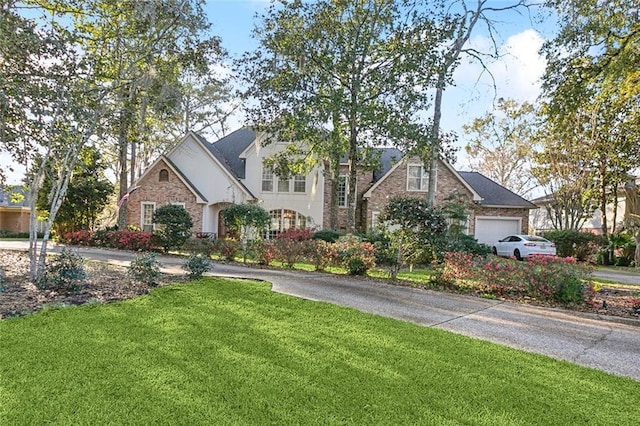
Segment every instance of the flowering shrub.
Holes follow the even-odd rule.
[[[298,240],[279,236],[274,240],[272,240],[272,246],[274,250],[274,260],[281,262],[288,268],[293,268],[296,263],[304,259],[307,251],[307,248],[310,244],[310,240]]]
[[[311,228],[297,229],[299,228],[290,228],[277,234],[276,239],[286,239],[290,240],[303,241],[312,239],[315,231]]]
[[[486,257],[457,252],[445,253],[444,265],[438,279],[440,284],[461,288],[473,289],[481,292],[499,297],[505,296],[528,297],[543,301],[549,301],[553,300],[563,303],[583,303],[593,298],[589,291],[593,287],[588,278],[592,272],[590,268],[580,265],[572,258],[559,258],[539,256],[532,256],[524,262],[517,262],[492,256]]]
[[[240,242],[235,239],[226,238],[224,239],[217,239],[215,242],[215,252],[217,253],[225,259],[230,261],[234,261],[237,254],[240,248]]]
[[[357,237],[350,234],[339,239],[334,245],[334,249],[337,254],[338,263],[342,266],[345,267],[350,275],[363,275],[371,268],[375,265],[375,250],[373,245],[368,242],[363,242]]]
[[[195,236],[197,237],[191,237],[186,240],[182,247],[186,251],[190,253],[198,254],[202,254],[207,256],[211,256],[215,251],[215,240],[208,238],[202,238]]]
[[[322,271],[332,264],[336,262],[337,256],[333,243],[330,243],[323,240],[312,240],[308,242],[306,249],[306,257],[314,266],[316,271]]]
[[[259,241],[256,241],[254,248],[254,254],[255,258],[259,264],[264,265],[269,265],[275,260],[276,254],[276,248],[273,240],[263,240]]]
[[[124,230],[119,231],[110,231],[105,234],[104,246],[123,250],[142,251],[146,251],[151,250],[154,246],[152,236],[152,234],[148,232]]]
[[[60,238],[60,243],[71,245],[88,246],[92,245],[93,241],[93,232],[86,230],[78,230],[80,231],[68,232],[63,234]]]

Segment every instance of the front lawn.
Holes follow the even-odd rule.
[[[452,425],[456,424],[515,425],[541,424],[558,425],[590,424],[635,425],[640,417],[640,383],[544,357],[453,334],[326,304],[307,301],[271,292],[267,284],[239,280],[205,279],[193,283],[164,286],[136,299],[108,304],[49,310],[0,322],[0,425],[57,424],[389,424]]]

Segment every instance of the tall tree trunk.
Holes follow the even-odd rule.
[[[118,200],[121,200],[127,192],[128,188],[128,171],[127,167],[128,159],[128,143],[127,139],[128,127],[128,113],[127,108],[125,105],[120,112],[120,115],[118,144],[119,174],[119,193]],[[127,224],[127,202],[125,201],[120,207],[118,211],[118,217],[117,224],[119,229],[125,229]]]

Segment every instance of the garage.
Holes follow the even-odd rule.
[[[476,217],[475,230],[475,237],[479,243],[483,243],[492,246],[498,240],[508,235],[517,234],[521,234],[521,218],[517,217]]]

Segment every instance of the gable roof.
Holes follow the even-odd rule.
[[[255,142],[256,136],[255,131],[245,127],[243,127],[215,142],[211,143],[201,136],[194,133],[195,136],[198,137],[203,144],[220,162],[224,166],[238,179],[245,179],[245,163],[241,155],[251,143]]]
[[[477,172],[470,172],[462,171],[458,174],[483,198],[479,205],[486,206],[493,206],[519,208],[535,209],[537,206],[485,176]]]
[[[186,177],[176,166],[169,158],[164,155],[159,156],[145,171],[137,180],[137,182],[141,182],[160,161],[164,162],[178,177],[187,188],[193,193],[196,198],[196,203],[207,203],[207,200],[201,193]]]
[[[384,147],[376,149],[380,152],[380,167],[374,171],[373,176],[373,181],[376,182],[379,180],[390,171],[392,167],[396,165],[403,157],[403,152],[396,148],[392,148]]]
[[[381,183],[388,176],[403,163],[408,161],[407,157],[402,158],[394,164],[392,164],[391,157],[388,157],[390,166],[388,170],[376,180],[374,175],[374,184],[363,194],[363,198],[370,198],[373,192]],[[459,180],[461,184],[471,192],[474,201],[479,202],[482,200],[482,196],[464,179],[460,175],[449,163],[443,160],[439,160],[440,164],[442,164]]]
[[[182,140],[171,152],[172,152],[190,136],[210,153],[214,162],[218,164],[240,188],[243,191],[252,199],[257,199],[240,179],[245,178],[245,167],[244,160],[234,157],[233,154],[238,148],[234,147],[234,143],[235,139],[231,137],[242,130],[249,130],[244,128],[229,135],[213,144],[209,142],[206,138],[192,131],[189,132]],[[246,136],[238,139],[240,143],[236,143],[237,146],[243,143],[251,143]],[[227,138],[227,141],[221,145],[217,144]],[[170,152],[167,157],[171,154]]]

